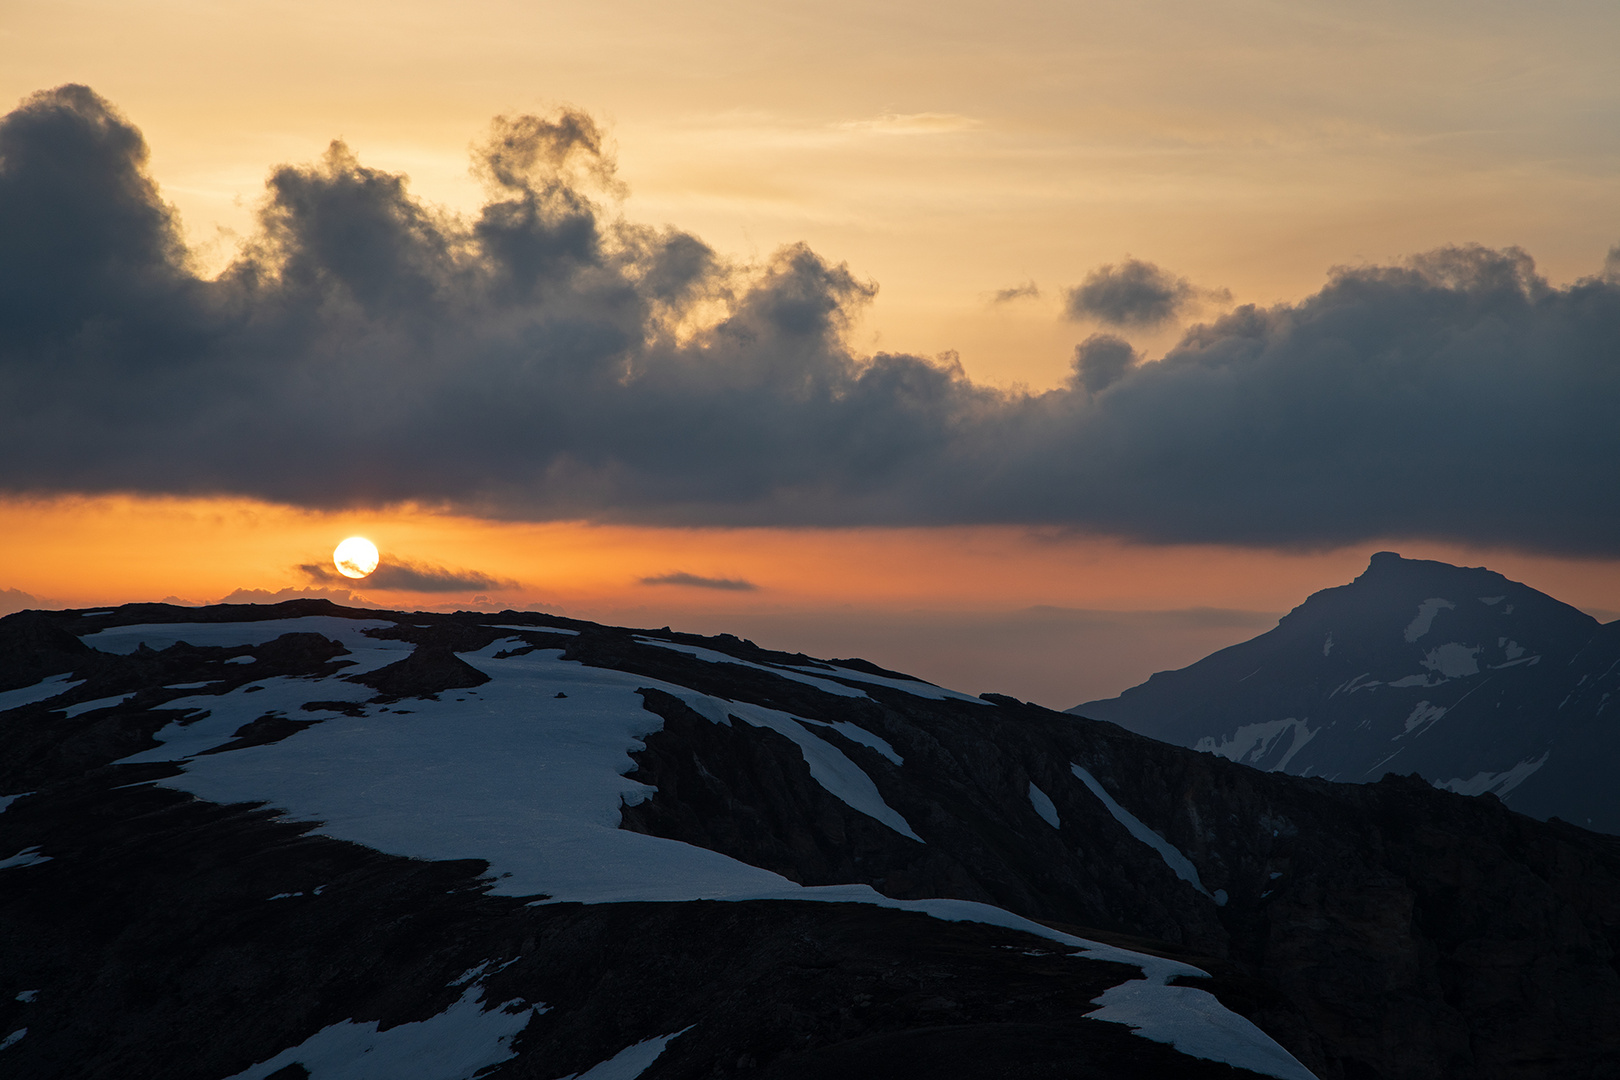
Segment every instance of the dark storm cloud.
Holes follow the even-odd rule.
[[[759,586],[746,580],[737,579],[706,577],[685,572],[674,572],[667,574],[640,578],[640,583],[644,585],[671,585],[697,587],[725,591],[757,591]]]
[[[511,518],[608,520],[683,525],[1033,524],[1072,527],[1150,540],[1320,546],[1383,537],[1428,537],[1556,551],[1620,554],[1620,423],[1620,257],[1594,278],[1553,288],[1522,252],[1465,247],[1433,252],[1400,265],[1336,270],[1323,290],[1295,304],[1240,308],[1193,329],[1160,360],[1143,360],[1117,339],[1089,338],[1068,386],[1038,395],[974,385],[952,359],[850,354],[843,332],[875,287],[799,245],[754,268],[728,265],[692,235],[624,223],[613,208],[619,187],[598,128],[582,114],[497,119],[476,159],[487,201],[472,217],[446,217],[412,197],[402,177],[366,166],[339,142],[318,162],[271,172],[259,233],[217,280],[198,278],[152,182],[140,133],[88,90],[68,87],[34,96],[0,122],[0,492],[231,493],[326,509],[403,502]],[[500,586],[444,570],[457,591]],[[1153,311],[1121,300],[1116,315]]]
[[[331,566],[321,563],[302,564],[298,567],[310,580],[331,585],[362,586],[369,590],[424,592],[465,592],[510,590],[520,588],[520,583],[495,577],[476,571],[462,570],[456,571],[437,566],[416,563],[385,556],[374,571],[363,579],[352,579],[339,574]]]
[[[1114,326],[1145,328],[1160,326],[1184,313],[1201,299],[1228,300],[1231,295],[1224,290],[1203,290],[1149,262],[1128,258],[1118,265],[1106,265],[1088,274],[1082,284],[1065,291],[1065,312],[1071,319],[1092,319]]]

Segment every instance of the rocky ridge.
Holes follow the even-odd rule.
[[[8,1076],[323,1077],[362,1054],[397,1055],[420,1077],[578,1075],[603,1062],[643,1077],[1307,1075],[1325,1078],[1620,1076],[1620,853],[1613,839],[1397,776],[1359,787],[1267,773],[1003,697],[972,699],[859,662],[771,652],[735,638],[620,629],[534,614],[386,614],[303,601],[283,605],[21,613],[0,623],[0,1064]],[[422,1047],[452,1048],[461,1058],[429,1062]]]

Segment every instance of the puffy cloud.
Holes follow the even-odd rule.
[[[640,578],[640,583],[644,585],[673,585],[695,587],[726,591],[757,591],[760,587],[752,582],[742,579],[707,577],[684,572],[674,572],[666,574]]]
[[[850,353],[843,332],[876,287],[799,245],[755,267],[729,265],[693,235],[623,222],[615,206],[619,187],[601,130],[580,113],[498,119],[476,156],[488,198],[472,217],[445,216],[413,197],[403,177],[370,167],[337,142],[319,162],[271,172],[258,233],[217,280],[198,277],[150,177],[140,132],[86,88],[67,87],[34,96],[0,121],[0,492],[231,493],[326,509],[406,502],[502,517],[732,525],[1022,523],[1080,528],[1152,540],[1308,545],[1419,536],[1568,552],[1620,553],[1620,504],[1607,496],[1620,469],[1620,277],[1613,268],[1563,288],[1546,283],[1523,252],[1451,247],[1395,265],[1336,270],[1321,291],[1294,304],[1242,307],[1192,329],[1162,359],[1141,361],[1117,338],[1093,337],[1079,347],[1072,383],[1039,395],[974,385],[954,360]],[[500,589],[480,576],[420,567],[409,588]],[[1115,314],[1146,317],[1152,306],[1121,299]]]
[[[1098,333],[1092,335],[1076,347],[1073,361],[1074,379],[1086,392],[1097,393],[1121,379],[1139,359],[1133,347],[1126,341],[1114,335]]]
[[[1105,265],[1089,273],[1082,284],[1065,291],[1065,314],[1076,320],[1093,319],[1113,326],[1147,328],[1164,325],[1191,308],[1201,299],[1230,300],[1230,294],[1224,290],[1203,290],[1151,263],[1127,257],[1120,265]]]

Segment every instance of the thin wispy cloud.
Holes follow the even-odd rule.
[[[644,585],[662,585],[683,586],[725,591],[757,591],[760,587],[752,582],[742,579],[709,577],[683,572],[673,572],[665,574],[639,578],[640,583]]]
[[[991,302],[998,305],[1025,299],[1037,299],[1041,295],[1038,285],[1033,281],[1029,281],[1020,285],[998,290],[992,294]]]
[[[855,354],[845,335],[877,286],[798,244],[756,266],[731,265],[692,234],[625,222],[607,139],[585,114],[498,118],[475,154],[487,200],[472,216],[449,216],[412,195],[405,177],[366,165],[339,142],[318,161],[271,172],[258,233],[217,280],[198,276],[146,164],[147,148],[137,128],[86,87],[37,94],[0,121],[0,491],[13,495],[114,492],[244,496],[323,510],[417,503],[490,518],[720,526],[1019,524],[1071,528],[1154,541],[1312,547],[1391,537],[1427,538],[1564,553],[1620,554],[1620,501],[1601,497],[1620,473],[1620,273],[1615,260],[1570,285],[1550,285],[1523,251],[1451,246],[1390,265],[1336,268],[1319,291],[1295,303],[1240,307],[1193,327],[1159,359],[1144,363],[1121,338],[1092,336],[1079,344],[1068,384],[1040,394],[975,385],[958,363],[901,353]],[[1127,327],[1184,317],[1210,294],[1149,263],[1103,267],[1068,296],[1069,313]],[[371,576],[363,587],[485,592],[509,584],[472,572],[417,566]]]
[[[831,126],[839,130],[868,134],[909,136],[947,134],[975,129],[981,126],[981,122],[973,118],[957,114],[925,112],[923,113],[901,114],[889,113],[874,117],[838,122]]]

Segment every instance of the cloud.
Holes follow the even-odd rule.
[[[1092,319],[1114,326],[1148,328],[1164,325],[1193,306],[1201,299],[1228,301],[1231,295],[1225,290],[1203,290],[1151,263],[1127,257],[1120,265],[1105,265],[1087,275],[1083,284],[1065,291],[1065,311],[1069,318],[1077,320]]]
[[[1077,346],[1072,363],[1075,381],[1087,392],[1097,393],[1121,379],[1139,359],[1133,347],[1126,341],[1114,335],[1098,333],[1090,336]]]
[[[464,570],[456,571],[429,564],[422,564],[385,556],[374,571],[363,579],[351,579],[340,574],[328,563],[306,563],[297,567],[312,581],[335,584],[363,584],[369,590],[424,592],[508,591],[522,588],[521,584],[515,581],[493,577],[478,571]]]
[[[1241,307],[1192,328],[1161,359],[1126,359],[1117,339],[1082,342],[1070,384],[1040,394],[975,385],[951,358],[853,354],[844,335],[876,286],[798,244],[757,265],[731,265],[690,234],[625,222],[604,134],[582,113],[497,119],[474,157],[487,200],[472,216],[448,216],[412,196],[404,177],[365,165],[338,142],[317,162],[270,172],[258,231],[219,278],[198,277],[146,167],[140,132],[88,89],[67,87],[34,96],[0,120],[0,494],[109,493],[247,496],[326,511],[408,503],[497,518],[734,526],[1021,524],[1079,529],[1151,541],[1317,546],[1390,538],[1427,538],[1564,553],[1620,555],[1620,502],[1607,497],[1620,470],[1620,279],[1613,267],[1564,287],[1549,284],[1520,250],[1449,247],[1393,265],[1334,269],[1323,289],[1295,303]],[[508,585],[476,573],[403,566],[363,587],[487,591]],[[1109,311],[1136,319],[1154,310],[1128,297]],[[1175,306],[1181,281],[1143,263],[1168,290]]]
[[[977,128],[981,122],[973,118],[953,113],[925,113],[903,114],[886,113],[873,118],[839,122],[833,127],[848,131],[884,135],[899,135],[906,136],[948,134]]]
[[[747,580],[708,577],[682,572],[673,572],[667,574],[640,578],[640,583],[644,585],[670,585],[687,586],[729,591],[757,591],[759,586]]]
[[[31,609],[45,609],[56,606],[26,592],[13,588],[0,589],[0,616]]]
[[[998,305],[1022,299],[1034,299],[1040,297],[1040,290],[1034,281],[1028,281],[1021,285],[997,290],[992,296],[992,303]]]

